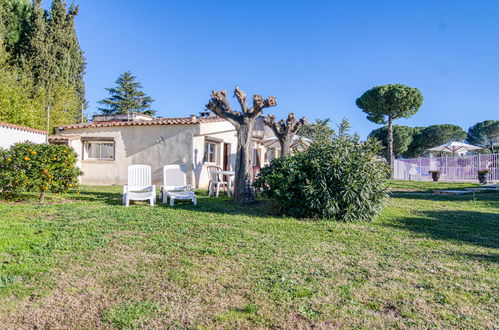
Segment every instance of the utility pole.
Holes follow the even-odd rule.
[[[46,143],[48,144],[49,131],[50,127],[50,104],[47,105],[47,110],[46,127],[47,134],[46,137]]]
[[[84,103],[82,103],[81,108],[81,124],[85,123],[84,122]]]

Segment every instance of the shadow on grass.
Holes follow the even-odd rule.
[[[471,211],[451,211],[444,210],[440,211],[426,211],[418,212],[415,217],[395,219],[394,222],[386,225],[388,226],[410,231],[435,239],[466,243],[478,246],[490,248],[499,248],[499,214],[487,213]]]
[[[482,261],[499,264],[499,254],[497,253],[486,254],[466,253],[461,253],[460,256],[468,258],[472,260],[478,261]]]
[[[491,205],[499,208],[499,192],[482,192],[473,194],[473,193],[461,195],[440,195],[432,193],[423,193],[401,192],[392,192],[390,195],[391,198],[402,199],[411,199],[439,201],[468,201],[487,202],[493,204]]]
[[[270,217],[263,202],[257,200],[253,205],[240,205],[225,196],[215,197],[208,197],[206,191],[196,191],[197,201],[197,205],[195,206],[189,201],[176,200],[173,207],[169,206],[169,203],[162,203],[161,199],[158,197],[155,206],[156,207],[186,210],[198,212],[218,213],[225,214],[238,215],[259,216]],[[123,205],[122,200],[122,194],[117,192],[87,191],[81,191],[76,200],[85,201],[95,201],[104,203],[110,205]],[[131,201],[131,207],[136,206],[148,206],[148,201]]]

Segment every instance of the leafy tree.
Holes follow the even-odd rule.
[[[110,95],[109,97],[101,100],[98,103],[104,106],[103,108],[97,108],[104,114],[125,114],[129,112],[137,112],[149,115],[153,115],[155,111],[151,109],[151,104],[153,99],[140,90],[143,86],[138,82],[136,81],[136,77],[129,71],[128,71],[121,74],[116,81],[116,87],[106,88]]]
[[[71,5],[67,10],[65,1],[54,0],[49,11],[42,9],[40,0],[0,0],[0,69],[1,73],[0,82],[0,118],[5,121],[37,128],[44,129],[50,126],[72,123],[81,118],[81,111],[85,104],[83,76],[85,67],[85,61],[74,28],[74,18],[78,12],[78,7]],[[50,118],[47,124],[47,109],[50,105]]]
[[[408,149],[407,156],[412,157],[421,156],[428,149],[443,144],[454,141],[463,141],[466,137],[466,132],[463,131],[461,127],[451,124],[444,124],[442,125],[433,125],[425,128],[415,135]]]
[[[466,139],[468,143],[486,148],[492,153],[496,152],[495,146],[499,145],[499,121],[493,120],[485,120],[487,121],[480,122],[469,128]]]
[[[71,147],[63,145],[43,144],[35,144],[30,142],[14,144],[9,150],[0,152],[0,184],[4,198],[9,199],[22,192],[39,192],[40,196],[40,202],[43,203],[46,191],[57,192],[64,192],[78,185],[78,176],[83,174],[80,169],[76,167],[77,157],[75,152]]]
[[[307,123],[301,127],[297,134],[300,136],[311,139],[311,140],[318,141],[325,139],[327,140],[331,139],[332,135],[334,134],[334,130],[331,126],[331,121],[330,117],[325,119],[315,119],[315,122],[311,123]]]
[[[0,26],[0,33],[3,38],[5,47],[8,52],[13,55],[13,58],[17,57],[20,53],[20,47],[27,28],[29,19],[31,12],[31,4],[30,0],[0,0]]]
[[[391,169],[393,165],[393,120],[400,118],[408,118],[416,113],[422,105],[423,97],[420,91],[416,88],[409,87],[401,84],[387,84],[389,85],[377,86],[367,91],[360,97],[356,101],[356,105],[368,114],[367,119],[378,124],[388,124],[388,137],[387,141],[388,151],[388,163]]]
[[[400,157],[407,151],[409,146],[413,139],[414,134],[418,131],[414,127],[394,125],[393,128],[393,138],[394,142],[393,147],[393,151],[396,158]],[[368,138],[376,138],[382,143],[383,147],[381,154],[387,158],[387,151],[388,129],[387,125],[382,127],[374,130],[369,134]]]

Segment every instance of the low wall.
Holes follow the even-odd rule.
[[[47,136],[45,132],[30,128],[7,123],[0,122],[0,148],[8,148],[12,145],[16,143],[29,141],[35,143],[46,143],[46,136]]]

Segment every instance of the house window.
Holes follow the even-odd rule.
[[[213,142],[207,141],[206,140],[205,145],[204,161],[208,163],[217,163],[218,157],[217,158],[218,150],[218,144]]]
[[[114,160],[115,155],[114,148],[114,141],[84,141],[84,151],[85,149],[84,159],[93,160]]]
[[[270,163],[275,157],[276,159],[276,148],[272,148],[272,147],[267,149],[267,161]]]

